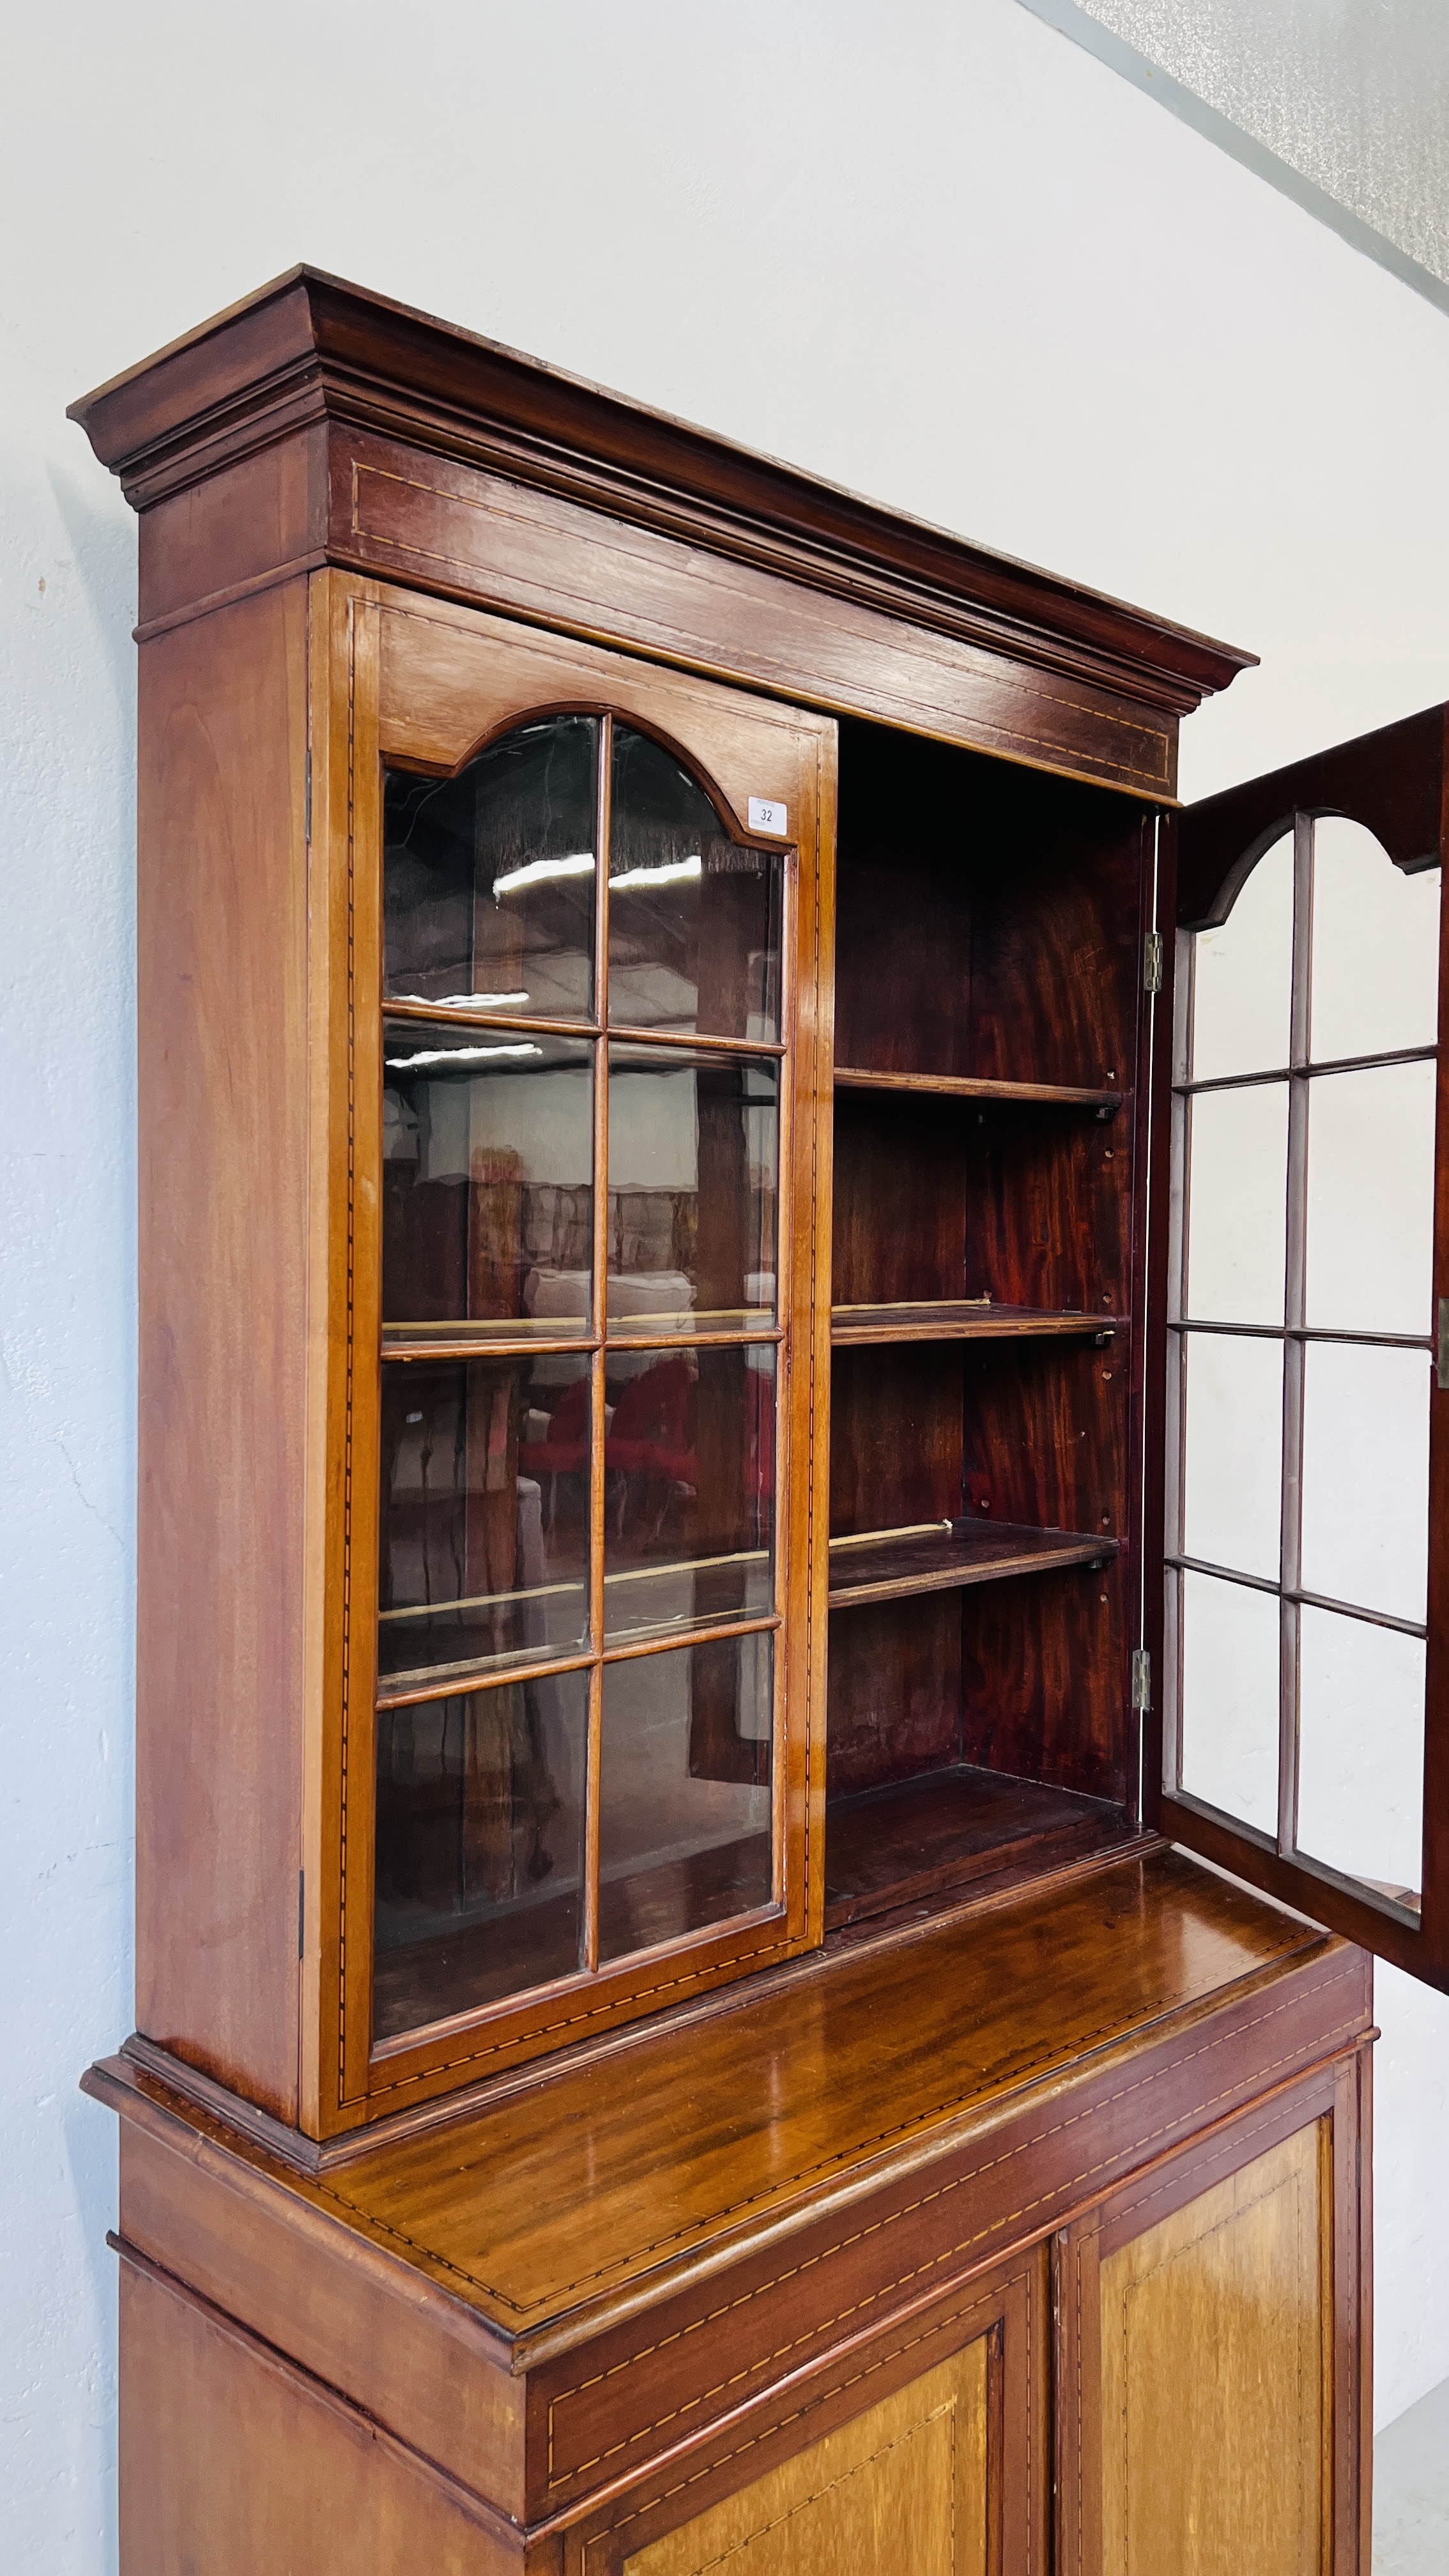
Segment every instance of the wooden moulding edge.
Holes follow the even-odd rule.
[[[1257,657],[831,484],[821,478],[317,270],[301,265],[68,408],[139,508],[308,419],[325,415],[473,461],[495,464],[614,514],[666,527],[724,553],[745,550],[808,586],[845,582],[893,599],[913,623],[966,614],[984,646],[1029,661],[1054,652],[1068,668],[1183,715]]]

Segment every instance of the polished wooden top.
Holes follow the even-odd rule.
[[[351,2161],[323,2175],[299,2176],[169,2092],[154,2074],[123,2059],[107,2061],[86,2084],[120,2108],[169,2110],[423,2273],[512,2338],[538,2336],[658,2294],[659,2275],[697,2270],[943,2153],[1092,2065],[1101,2066],[1220,2006],[1226,1993],[1335,1948],[1329,1937],[1160,1845],[1076,1881],[821,1953],[693,2016],[645,2031],[551,2075],[515,2083],[463,2113],[371,2142]]]

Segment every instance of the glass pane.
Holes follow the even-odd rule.
[[[1341,1344],[1312,1344],[1305,1353],[1304,1442],[1302,1493],[1302,1588],[1412,1621],[1426,1617],[1429,1428],[1431,1375],[1428,1354]]]
[[[1437,1035],[1440,880],[1437,868],[1406,877],[1365,827],[1339,817],[1323,817],[1315,823],[1312,951],[1311,1060],[1320,1061],[1435,1044]]]
[[[385,790],[384,987],[386,995],[478,1009],[509,1009],[545,1017],[586,1018],[591,1014],[598,720],[559,715],[519,728],[485,750],[454,779],[441,782],[389,771]]]
[[[588,1329],[592,1248],[592,1047],[584,1042],[541,1036],[526,1038],[391,1021],[384,1028],[383,1310],[388,1325],[424,1331],[463,1323],[551,1334]]]
[[[374,2034],[381,2040],[456,2013],[475,2009],[578,1970],[582,1913],[588,1676],[576,1673],[491,1688],[378,1713]]]
[[[1284,1083],[1197,1096],[1189,1106],[1189,1184],[1187,1314],[1202,1319],[1281,1325],[1284,1319],[1288,1085]]]
[[[1425,1653],[1423,1641],[1306,1606],[1301,1613],[1298,1849],[1378,1891],[1417,1906],[1422,1879]]]
[[[611,1640],[672,1627],[712,1625],[734,1615],[766,1615],[773,1607],[775,1351],[770,1347],[610,1354],[606,1463],[605,1626]]]
[[[1282,1343],[1207,1335],[1187,1336],[1187,1399],[1184,1449],[1185,1553],[1275,1582],[1280,1571],[1283,1356]]]
[[[576,1647],[587,1638],[589,1367],[588,1358],[561,1356],[505,1362],[393,1364],[382,1371],[379,1669],[384,1677],[414,1676]]]
[[[604,1961],[675,1938],[771,1901],[772,1636],[767,1631],[605,1666],[600,1821],[600,1956]]]
[[[616,1046],[610,1049],[608,1323],[610,1331],[718,1330],[719,1326],[766,1321],[774,1314],[779,1082],[776,1062]]]
[[[1306,1321],[1318,1327],[1426,1335],[1431,1331],[1433,1180],[1436,1067],[1432,1060],[1312,1079],[1309,1085]]]
[[[1191,1794],[1276,1839],[1279,1721],[1280,1609],[1276,1596],[1188,1572],[1181,1576],[1182,1674],[1180,1723],[1182,1787]]]
[[[1293,838],[1291,831],[1274,845],[1254,866],[1223,925],[1195,935],[1191,1075],[1202,1080],[1287,1066],[1290,1050],[1293,907]]]
[[[707,796],[670,752],[624,725],[615,726],[610,849],[609,1012],[614,1024],[773,1042],[779,1035],[780,857],[773,853],[742,847],[730,840]]]

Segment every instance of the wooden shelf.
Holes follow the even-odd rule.
[[[953,1887],[1021,1870],[1029,1855],[1031,1869],[1058,1868],[1134,1838],[1121,1808],[1106,1801],[961,1764],[833,1801],[827,1806],[825,1918],[827,1929]]]
[[[1123,1327],[1123,1319],[1109,1313],[1052,1312],[979,1300],[931,1301],[841,1305],[832,1308],[831,1339],[833,1348],[921,1341],[1111,1335]]]
[[[1121,1552],[1116,1538],[1005,1525],[965,1526],[944,1523],[921,1531],[883,1533],[831,1542],[828,1601],[831,1609],[1105,1562]]]
[[[1116,1089],[890,1071],[835,1066],[834,1083],[836,1090],[866,1090],[992,1101],[1090,1108],[1099,1116],[1112,1116],[1121,1106],[1122,1094]]]

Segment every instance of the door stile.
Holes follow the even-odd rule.
[[[1176,915],[1177,815],[1168,809],[1153,817],[1153,925],[1160,937],[1161,991],[1145,1001],[1149,1038],[1146,1057],[1147,1135],[1144,1150],[1146,1253],[1143,1278],[1144,1358],[1140,1637],[1148,1658],[1148,1709],[1139,1713],[1139,1822],[1158,1830],[1163,1783],[1176,1776],[1172,1731],[1176,1702],[1167,1675],[1177,1652],[1176,1578],[1169,1584],[1164,1564],[1166,1535],[1179,1518],[1178,1475],[1185,1382],[1178,1338],[1169,1331],[1170,1318],[1180,1310],[1180,1285],[1185,1233],[1178,1181],[1184,1163],[1175,1151],[1175,1122],[1184,1105],[1172,1091],[1184,1013],[1190,1009],[1192,973],[1182,974],[1181,942],[1172,935]]]
[[[1307,1222],[1309,1085],[1305,1071],[1311,1059],[1311,981],[1314,827],[1311,815],[1295,813],[1292,959],[1293,976],[1287,1135],[1281,1497],[1278,1803],[1278,1851],[1286,1859],[1295,1853],[1298,1826],[1300,1605],[1302,1555],[1304,1409],[1306,1346],[1301,1336],[1307,1320]]]
[[[607,1368],[606,1337],[609,1230],[609,881],[614,721],[605,713],[599,724],[596,785],[593,1015],[600,1031],[593,1048],[593,1211],[591,1323],[597,1342],[591,1358],[590,1408],[591,1430],[589,1493],[589,1637],[594,1659],[589,1673],[585,1785],[585,1846],[581,1967],[596,1973],[599,1959],[600,1861],[600,1789],[602,1780],[605,1594]]]

